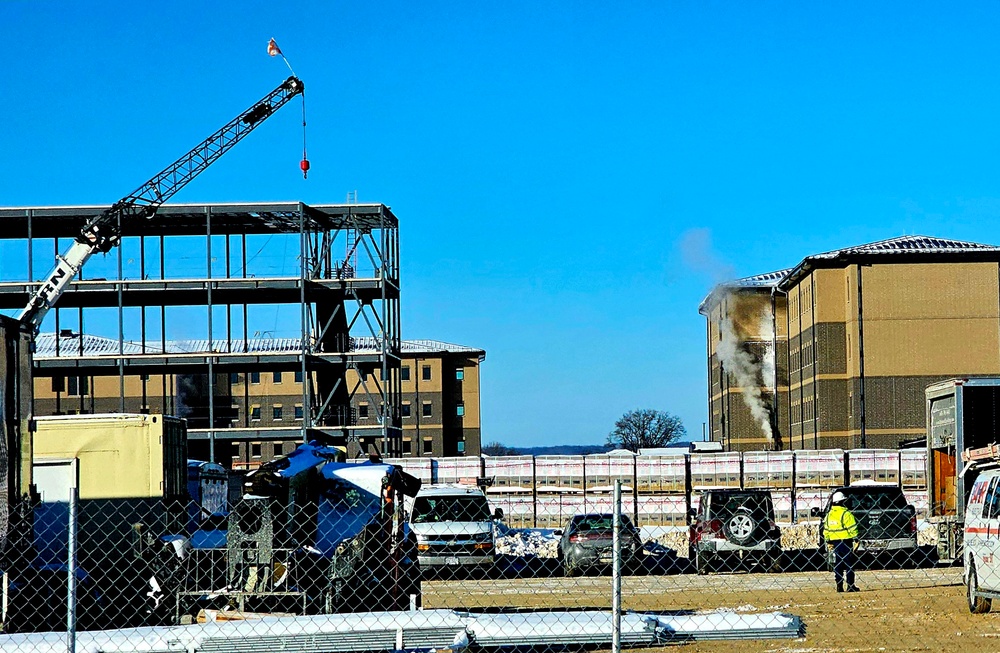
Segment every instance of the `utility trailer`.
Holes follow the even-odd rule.
[[[954,378],[932,384],[926,388],[927,460],[927,478],[929,493],[928,521],[936,526],[938,541],[938,558],[943,562],[953,562],[960,559],[962,554],[965,506],[977,472],[971,466],[963,468],[960,456],[964,450],[981,448],[997,442],[1000,404],[1000,377],[979,377],[975,378]]]

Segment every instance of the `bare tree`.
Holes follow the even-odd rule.
[[[616,421],[614,430],[608,435],[608,444],[635,452],[642,448],[664,447],[678,441],[686,435],[686,430],[680,418],[665,411],[659,411],[652,409],[639,409],[626,412],[623,416]]]
[[[494,441],[482,446],[481,450],[482,454],[492,456],[503,456],[518,455],[518,450],[514,448],[508,447],[498,442]]]

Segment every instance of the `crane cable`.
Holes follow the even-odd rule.
[[[303,91],[302,96],[302,117],[303,139],[303,149],[302,160],[300,163],[300,167],[302,171],[304,180],[306,179],[310,167],[310,163],[307,157],[306,142],[306,120],[305,97]]]
[[[303,137],[303,155],[300,164],[304,179],[306,179],[310,166],[306,151],[306,125],[305,102],[304,92],[302,92],[302,115]],[[292,67],[276,42],[274,38],[271,38],[268,44],[267,52],[270,57],[280,56],[288,68],[292,75],[297,77]]]

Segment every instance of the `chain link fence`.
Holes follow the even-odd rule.
[[[629,479],[608,460],[606,474],[591,474],[574,488],[569,461],[542,461],[559,481],[549,482],[533,460],[531,491],[516,482],[525,460],[486,459],[493,474],[484,478],[459,469],[423,473],[421,463],[336,463],[231,481],[206,466],[189,479],[191,500],[95,498],[52,497],[24,506],[6,542],[0,600],[3,622],[0,650],[21,653],[80,651],[297,651],[308,652],[494,649],[558,649],[680,646],[693,651],[1000,649],[1000,624],[989,615],[969,614],[962,566],[938,560],[933,534],[911,489],[900,482],[860,478],[849,490],[849,506],[857,515],[860,531],[850,555],[859,592],[838,592],[820,524],[835,485],[765,488],[742,468],[738,482],[728,482],[724,464],[708,475],[697,463],[689,468],[702,479],[677,485],[667,461],[638,481],[635,466]]]

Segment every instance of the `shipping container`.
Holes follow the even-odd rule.
[[[33,478],[40,500],[33,510],[33,542],[36,555],[31,565],[37,569],[55,569],[67,564],[67,538],[71,492],[74,488],[77,496],[77,562],[92,582],[94,590],[106,598],[101,607],[106,618],[141,603],[149,582],[126,571],[135,564],[136,547],[142,537],[184,533],[189,512],[186,422],[182,419],[159,415],[119,414],[42,416],[35,420]]]
[[[52,459],[78,460],[78,490],[80,500],[105,499],[161,498],[176,502],[187,496],[186,424],[183,419],[161,415],[116,414],[41,416],[35,419],[34,450],[35,463]]]

